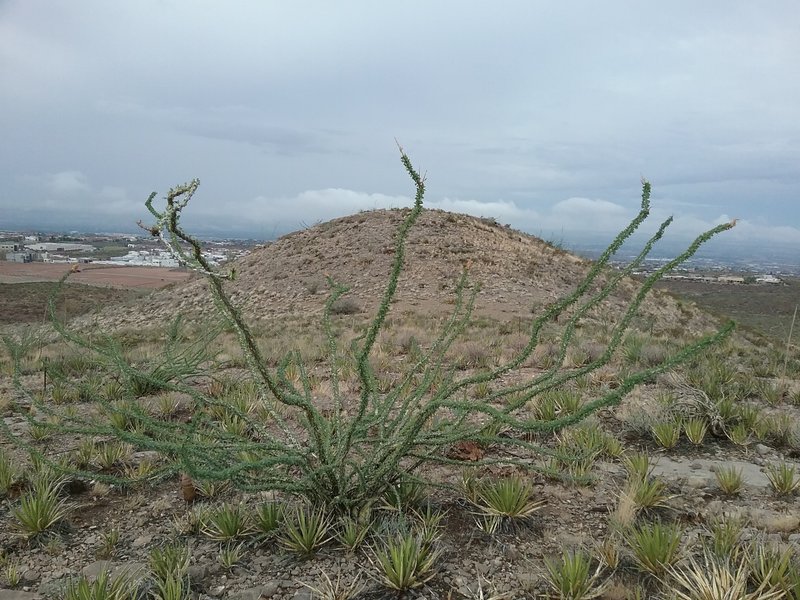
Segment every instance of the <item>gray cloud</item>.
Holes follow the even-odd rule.
[[[471,199],[447,198],[425,201],[426,207],[468,214],[478,217],[491,217],[498,221],[549,239],[571,237],[580,234],[609,239],[628,224],[639,210],[605,200],[575,197],[563,200],[549,207],[538,210],[519,205],[512,201],[482,201]],[[273,233],[280,233],[312,225],[318,222],[372,209],[409,207],[414,203],[410,196],[369,193],[346,189],[306,190],[293,197],[276,198],[258,197],[241,204],[244,213],[251,222],[269,224]],[[725,241],[732,243],[763,243],[781,240],[787,243],[800,244],[800,227],[791,225],[777,225],[762,221],[738,219],[736,228],[725,233]],[[714,217],[706,219],[691,213],[676,216],[668,231],[668,237],[676,241],[686,241],[722,223],[730,222],[735,217],[717,213]],[[188,221],[197,226],[212,222],[223,228],[241,228],[243,220],[232,218],[220,208],[187,213]],[[662,222],[672,215],[664,206],[652,205],[650,218],[641,227],[641,233],[652,234]],[[569,229],[564,227],[565,222],[571,224]]]
[[[182,106],[167,107],[163,106],[148,107],[128,102],[99,102],[98,109],[108,115],[145,123],[153,127],[169,129],[192,136],[204,137],[217,140],[249,144],[259,147],[266,151],[284,154],[301,154],[333,151],[335,138],[344,134],[337,131],[288,126],[272,123],[273,117],[266,112],[245,106],[217,106],[204,109]]]
[[[532,231],[580,231],[586,219],[611,230],[639,206],[638,178],[646,175],[654,184],[654,207],[677,214],[675,227],[714,223],[722,214],[742,218],[742,243],[770,235],[793,241],[800,216],[800,78],[792,77],[800,51],[796,27],[800,5],[790,0],[774,2],[768,8],[741,0],[720,4],[683,1],[632,6],[624,3],[511,1],[496,5],[415,1],[394,5],[356,0],[346,3],[246,1],[231,6],[181,0],[132,2],[13,0],[0,4],[0,121],[5,140],[0,149],[0,222],[67,222],[127,224],[145,216],[142,201],[153,188],[161,191],[198,175],[204,183],[191,211],[197,223],[213,214],[217,228],[251,226],[266,233],[290,223],[315,222],[354,207],[372,208],[409,196],[411,187],[398,163],[393,141],[397,136],[420,167],[429,170],[429,205],[484,214]]]
[[[77,193],[85,192],[89,190],[89,186],[85,175],[79,171],[63,171],[55,174],[48,174],[46,177],[46,186],[49,191],[56,195],[71,195]]]

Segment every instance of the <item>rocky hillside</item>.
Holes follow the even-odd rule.
[[[401,279],[392,313],[446,311],[452,303],[454,287],[465,265],[471,281],[481,286],[475,313],[500,319],[527,318],[534,311],[575,288],[589,267],[590,262],[547,244],[540,239],[485,219],[435,210],[425,210],[409,236],[406,266]],[[249,319],[256,320],[320,313],[326,298],[326,275],[351,287],[347,309],[366,315],[375,307],[384,288],[394,254],[395,232],[406,212],[402,210],[378,210],[355,214],[292,233],[258,248],[232,265],[238,276],[225,286]],[[154,293],[134,308],[116,309],[98,316],[100,326],[140,328],[180,311],[193,320],[204,318],[213,309],[204,279],[198,276],[192,281]],[[681,323],[694,330],[705,329],[710,321],[698,312],[681,307],[670,297],[659,294],[643,308],[643,316],[665,327]],[[602,308],[608,316],[617,314],[637,285],[628,280]]]

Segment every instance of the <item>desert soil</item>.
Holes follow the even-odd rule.
[[[185,281],[191,276],[186,270],[155,267],[145,267],[83,264],[79,266],[80,272],[70,275],[70,282],[104,287],[151,290],[161,288],[171,284]],[[0,283],[4,284],[57,281],[71,269],[72,265],[64,263],[17,263],[0,261]]]
[[[242,562],[230,571],[219,563],[220,545],[200,535],[177,532],[192,509],[184,501],[177,478],[135,490],[109,488],[84,479],[74,485],[69,501],[76,508],[54,545],[27,543],[15,528],[9,512],[16,498],[0,507],[0,539],[5,553],[16,562],[23,579],[18,590],[0,593],[0,600],[58,598],[68,580],[80,574],[95,575],[103,568],[143,570],[151,548],[173,541],[189,544],[192,560],[190,575],[195,600],[311,599],[306,583],[319,586],[323,574],[348,580],[363,572],[367,590],[359,599],[397,598],[377,585],[369,549],[350,554],[329,544],[310,560],[299,560],[273,543],[247,540]],[[464,266],[481,286],[475,316],[488,325],[476,334],[518,344],[526,323],[540,307],[574,288],[588,263],[530,237],[488,221],[429,210],[411,238],[407,268],[390,315],[399,328],[419,315],[429,318],[450,309],[455,282]],[[432,490],[429,501],[446,512],[441,546],[443,553],[436,576],[408,598],[463,600],[491,596],[520,600],[538,598],[549,591],[544,578],[544,558],[581,544],[590,548],[610,536],[610,520],[626,475],[618,459],[596,462],[589,487],[533,475],[535,496],[547,502],[527,523],[512,531],[490,535],[476,527],[474,511],[455,491]],[[670,452],[659,448],[649,435],[635,434],[632,421],[655,411],[655,402],[663,383],[640,386],[618,409],[601,411],[593,420],[621,439],[627,448],[645,450],[658,460],[657,475],[667,481],[670,501],[655,514],[684,526],[684,546],[693,546],[704,534],[703,526],[721,515],[744,517],[743,540],[766,540],[800,549],[800,507],[796,497],[776,498],[764,476],[765,465],[782,460],[798,463],[798,449],[752,443],[739,448],[726,439],[711,437],[698,449],[684,439]],[[279,330],[288,318],[317,319],[325,298],[325,275],[351,285],[355,314],[336,317],[343,328],[359,325],[376,304],[394,251],[391,240],[401,212],[380,211],[348,217],[287,236],[258,250],[236,263],[239,276],[227,288],[247,317],[263,331]],[[180,309],[201,323],[211,310],[204,283],[197,279],[154,293],[132,305],[115,305],[77,322],[138,331]],[[714,327],[717,319],[662,293],[646,303],[635,326],[652,336],[693,337]],[[175,283],[187,279],[186,272],[141,273],[91,268],[77,274],[92,281],[160,287],[170,276]],[[601,598],[616,600],[632,597],[633,590],[645,580],[626,557]],[[715,470],[724,465],[741,465],[748,481],[738,497],[724,497],[715,480]],[[613,323],[637,286],[626,280],[620,292],[603,303],[597,312]],[[228,491],[213,500],[255,505],[274,496]],[[41,445],[59,454],[74,450],[82,440],[63,435]],[[27,420],[8,409],[2,416],[10,428],[27,440]],[[456,484],[462,469],[442,467],[426,472],[431,478]],[[100,556],[104,538],[113,529],[121,535],[111,555]],[[387,364],[401,363],[402,355],[386,339]],[[507,475],[508,467],[485,466],[480,473],[486,476]],[[216,369],[231,359],[227,348],[218,348]],[[0,268],[0,276],[45,277],[41,272],[7,274]],[[503,447],[485,447],[486,457],[501,457]],[[800,413],[797,406],[784,406],[795,423]],[[130,459],[133,465],[149,457],[141,451]],[[26,382],[35,388],[41,378],[33,373]],[[755,347],[741,337],[743,354]],[[13,395],[9,382],[2,383],[2,394]],[[64,271],[54,266],[50,276],[54,279]],[[12,451],[5,439],[0,447]]]

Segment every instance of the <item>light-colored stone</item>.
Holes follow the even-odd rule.
[[[745,486],[752,487],[766,488],[770,483],[760,467],[748,461],[734,460],[713,460],[702,458],[698,458],[688,465],[684,462],[676,460],[668,456],[661,456],[653,468],[653,473],[670,481],[685,480],[691,476],[702,477],[715,481],[715,473],[720,467],[733,468],[741,470]]]
[[[99,560],[85,566],[81,571],[81,574],[90,580],[94,580],[103,572],[111,571],[113,567],[113,562],[106,560]]]
[[[706,488],[711,486],[711,481],[709,478],[698,475],[692,475],[687,478],[686,482],[686,486],[691,489],[701,489]]]
[[[43,598],[39,593],[20,591],[21,590],[0,589],[0,600],[39,600]]]
[[[763,530],[770,534],[796,532],[800,526],[800,513],[795,511],[789,512],[775,512],[757,508],[751,508],[749,511],[750,519],[753,526]]]
[[[125,576],[135,580],[140,579],[147,573],[147,566],[143,563],[131,561],[121,562],[114,562],[106,560],[98,560],[88,565],[81,570],[81,574],[91,581],[97,578],[100,573],[107,570],[113,577]]]
[[[602,597],[604,600],[625,600],[631,597],[632,590],[621,582],[617,581],[613,581],[606,589]]]
[[[140,536],[133,540],[131,546],[134,548],[141,548],[147,546],[153,540],[153,536],[149,534]]]
[[[41,576],[39,572],[35,569],[27,569],[22,573],[21,578],[22,582],[26,584],[34,583],[39,580]]]
[[[207,564],[197,564],[193,565],[190,565],[187,570],[187,573],[190,580],[195,583],[202,581],[208,576],[209,570]]]
[[[269,598],[275,594],[278,588],[277,582],[270,582],[267,584],[258,586],[235,593],[228,596],[229,600],[258,600],[261,598]],[[269,583],[276,584],[274,585],[269,585]]]
[[[273,580],[265,583],[262,587],[262,595],[266,598],[270,598],[275,595],[278,591],[280,587],[280,582],[277,580]]]
[[[65,588],[67,584],[67,579],[51,579],[42,582],[38,588],[38,593],[44,596],[62,598],[64,595]]]

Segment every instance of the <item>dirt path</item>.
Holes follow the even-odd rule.
[[[94,265],[88,264],[79,266],[80,271],[70,277],[70,282],[105,287],[136,289],[158,289],[173,283],[185,281],[191,276],[186,270],[157,267],[119,266],[113,265]],[[48,281],[56,281],[72,268],[73,264],[61,263],[16,263],[0,261],[0,283],[24,283]]]

